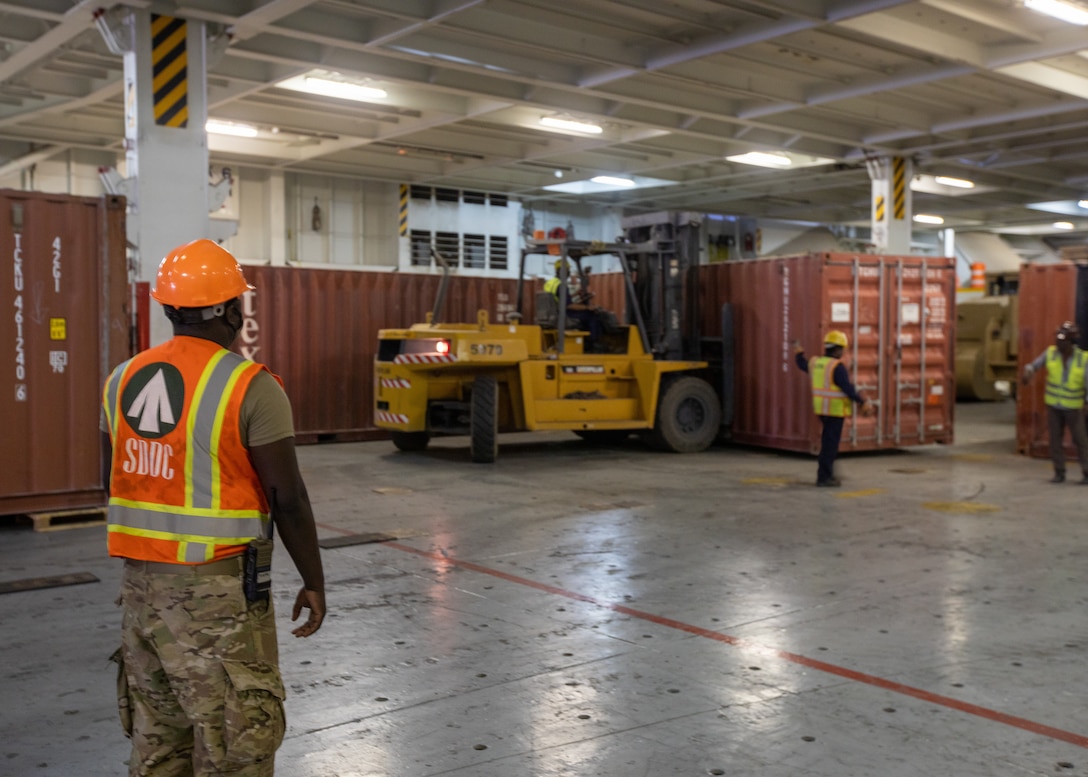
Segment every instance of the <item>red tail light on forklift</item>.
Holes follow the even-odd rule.
[[[450,350],[450,341],[446,340],[439,340],[435,342],[435,352],[439,354],[448,354]]]

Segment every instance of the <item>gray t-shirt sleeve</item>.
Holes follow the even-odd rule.
[[[242,442],[248,448],[269,444],[285,438],[294,437],[293,415],[289,399],[277,380],[268,371],[262,370],[251,382],[242,403],[239,422]]]

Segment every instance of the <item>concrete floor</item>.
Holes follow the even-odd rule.
[[[385,531],[398,540],[325,550],[330,614],[322,631],[308,641],[291,638],[287,618],[298,579],[281,551],[275,579],[289,722],[276,773],[287,777],[520,777],[733,775],[767,777],[1088,775],[1085,660],[1088,655],[1088,487],[1048,484],[1050,463],[1015,455],[1012,403],[958,406],[956,446],[844,458],[842,490],[814,489],[814,459],[724,446],[695,456],[652,453],[637,444],[596,450],[565,434],[506,437],[496,465],[471,465],[464,438],[440,441],[424,454],[398,454],[389,442],[301,447],[299,453],[324,538]],[[128,749],[115,718],[111,653],[118,642],[118,563],[105,558],[102,527],[43,533],[8,526],[0,530],[3,581],[68,572],[92,571],[102,582],[1,595],[0,776],[124,775]]]

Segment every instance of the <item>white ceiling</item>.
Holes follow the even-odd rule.
[[[582,195],[582,199],[635,211],[689,210],[824,223],[869,223],[871,189],[865,159],[897,154],[914,159],[916,172],[972,179],[980,187],[957,197],[915,192],[914,213],[941,213],[949,225],[1017,228],[1054,221],[1059,216],[1025,207],[1031,202],[1063,203],[1080,229],[1088,229],[1088,211],[1079,219],[1075,202],[1088,194],[1088,30],[1034,13],[1012,0],[623,0],[132,0],[118,4],[65,0],[0,0],[0,172],[70,148],[119,150],[122,145],[122,59],[108,50],[91,17],[104,4],[114,25],[129,7],[204,21],[221,36],[208,75],[210,117],[260,126],[269,139],[214,139],[209,143],[216,162],[497,192],[525,199],[569,200],[542,187],[606,174],[657,178],[674,185]],[[317,67],[369,80],[389,95],[368,105],[277,89],[275,83]],[[728,154],[774,149],[834,159],[829,165],[792,170],[769,170],[726,161]],[[599,122],[605,131],[596,137],[574,137],[539,128],[540,117],[559,114]]]

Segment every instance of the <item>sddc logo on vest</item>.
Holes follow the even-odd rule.
[[[121,408],[127,423],[141,437],[153,439],[162,437],[174,430],[178,424],[184,403],[184,381],[178,369],[169,363],[153,363],[142,368],[129,380],[122,395]]]

